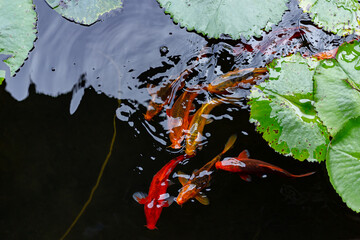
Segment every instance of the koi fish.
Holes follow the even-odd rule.
[[[180,76],[175,79],[171,79],[171,80],[166,82],[161,86],[157,92],[151,92],[152,90],[150,85],[148,85],[149,92],[152,97],[152,98],[147,108],[147,111],[145,115],[144,115],[146,120],[148,121],[150,120],[162,110],[164,106],[168,105],[170,103],[175,99],[176,93],[177,91],[182,89],[185,85],[185,83],[184,79],[189,76],[192,71],[188,69],[187,69],[181,73]]]
[[[313,174],[316,172],[310,172],[305,174],[297,175],[292,174],[285,170],[281,168],[271,164],[262,161],[249,158],[249,154],[247,150],[243,150],[237,158],[232,157],[226,158],[222,161],[215,164],[216,169],[221,169],[226,171],[238,173],[243,180],[250,182],[251,178],[250,174],[254,174],[263,176],[269,173],[273,173],[287,177],[291,178],[295,178],[308,176]]]
[[[318,53],[312,56],[319,60],[330,59],[331,59],[335,58],[338,50],[338,46],[337,48],[335,48],[331,50]]]
[[[168,186],[169,182],[168,178],[171,173],[178,163],[182,161],[191,157],[185,154],[178,157],[170,161],[159,170],[154,176],[151,183],[148,194],[140,192],[133,193],[134,200],[141,204],[144,204],[144,208],[147,224],[145,225],[149,230],[157,229],[156,224],[160,216],[163,207],[167,207],[171,205],[174,199],[170,197],[168,193],[166,193]]]
[[[245,69],[237,69],[221,76],[212,81],[206,88],[208,92],[220,94],[227,93],[227,89],[230,88],[236,87],[240,85],[249,84],[254,84],[256,79],[257,80],[258,80],[258,76],[264,74],[268,72],[267,68],[249,68]]]
[[[197,171],[193,172],[193,173],[189,180],[186,179],[181,172],[178,173],[179,177],[178,178],[180,182],[183,186],[176,200],[176,201],[180,206],[189,200],[189,199],[194,198],[202,204],[207,205],[209,204],[209,200],[206,196],[201,193],[201,190],[206,187],[209,183],[211,179],[212,170],[215,164],[221,159],[222,155],[230,149],[233,145],[236,140],[236,135],[232,135],[227,142],[223,151]]]
[[[198,91],[186,91],[176,100],[171,109],[167,110],[168,121],[169,137],[172,143],[171,147],[175,149],[181,148],[181,145],[180,145],[184,138],[184,131],[188,129],[188,126],[190,122],[189,114],[193,108],[193,101],[198,94]]]
[[[204,128],[205,124],[211,122],[209,119],[207,119],[205,115],[209,114],[213,108],[217,106],[222,103],[222,99],[214,99],[202,105],[200,109],[198,109],[192,118],[192,119],[189,125],[189,129],[186,136],[186,146],[185,153],[188,155],[194,155],[195,153],[196,148],[198,144],[201,140],[202,132]]]

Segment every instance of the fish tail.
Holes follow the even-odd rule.
[[[316,172],[308,172],[310,173],[300,174],[301,175],[290,174],[287,176],[294,178],[304,177],[309,176],[315,173]]]
[[[230,137],[227,142],[224,149],[221,153],[222,154],[223,154],[229,150],[233,145],[235,142],[237,138],[237,135],[235,134],[231,136]]]

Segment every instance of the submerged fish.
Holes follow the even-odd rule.
[[[152,98],[147,108],[147,111],[145,115],[145,119],[149,121],[150,120],[162,110],[164,106],[168,105],[170,103],[175,99],[176,93],[177,91],[182,89],[185,85],[185,83],[184,79],[188,77],[189,74],[190,76],[191,70],[186,69],[186,70],[181,73],[180,76],[175,79],[171,79],[163,84],[159,89],[159,90],[155,92],[151,92],[152,87],[149,84],[148,87],[149,93],[151,94]]]
[[[172,108],[167,110],[168,121],[169,137],[172,143],[171,147],[175,149],[181,148],[181,143],[184,138],[184,131],[188,129],[190,121],[189,115],[191,110],[194,109],[193,105],[193,101],[198,94],[199,90],[188,90],[183,93],[176,101],[173,105]]]
[[[235,157],[226,158],[222,161],[215,164],[216,169],[221,169],[226,171],[238,173],[243,180],[247,181],[251,181],[251,175],[253,174],[261,176],[271,173],[291,178],[295,178],[308,176],[313,174],[316,172],[310,172],[305,174],[297,175],[292,174],[285,170],[281,168],[271,164],[262,161],[249,158],[249,153],[245,150],[240,153],[238,157],[234,158]]]
[[[186,135],[186,146],[185,153],[188,155],[194,155],[196,150],[197,146],[201,141],[202,134],[205,124],[211,122],[211,120],[206,118],[206,116],[210,113],[213,108],[221,104],[223,100],[219,99],[214,99],[202,105],[200,109],[198,109],[192,118],[192,119],[189,125],[189,128]]]
[[[206,90],[212,93],[223,94],[223,93],[227,93],[229,88],[240,87],[241,85],[250,84],[254,84],[256,80],[259,80],[258,76],[265,74],[268,72],[267,68],[248,68],[246,69],[238,69],[222,75],[211,82],[206,88]]]
[[[317,53],[313,55],[313,57],[319,60],[329,59],[333,59],[335,58],[338,51],[338,48],[338,47],[331,50]]]
[[[133,193],[133,198],[139,203],[144,205],[144,209],[147,223],[145,226],[151,230],[156,229],[156,224],[160,216],[163,207],[167,207],[170,206],[174,199],[166,193],[168,186],[169,182],[168,178],[171,173],[178,163],[192,156],[183,155],[171,160],[156,173],[153,178],[150,186],[148,194],[140,192]]]
[[[236,135],[232,135],[229,139],[224,148],[222,152],[206,164],[200,169],[194,172],[188,181],[183,175],[182,177],[183,173],[179,172],[179,176],[178,178],[180,182],[183,186],[176,200],[176,201],[180,206],[189,200],[189,199],[194,198],[198,200],[202,204],[206,205],[210,204],[208,198],[204,195],[200,193],[202,189],[206,187],[209,183],[211,179],[212,170],[216,162],[220,160],[223,154],[229,150],[233,145],[236,140]]]

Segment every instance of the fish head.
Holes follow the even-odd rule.
[[[242,161],[235,158],[229,157],[231,158],[226,158],[222,161],[216,163],[215,165],[216,169],[220,169],[228,171],[234,171],[235,168],[238,171],[240,171],[241,168],[245,168],[246,166],[246,164]]]
[[[221,169],[222,164],[221,161],[219,161],[215,163],[216,170],[217,169]]]
[[[191,184],[188,184],[184,185],[179,194],[177,198],[176,197],[176,202],[180,205],[184,204],[186,202],[197,195],[198,193],[195,184],[189,183]]]
[[[146,225],[145,226],[150,230],[159,229],[154,225],[156,224],[151,223],[150,225],[149,223]]]
[[[153,200],[151,201],[146,204],[145,205],[145,211],[146,223],[148,224],[144,225],[149,229],[151,230],[156,229],[156,224],[159,218],[161,213],[162,207],[159,208],[158,205],[158,201],[155,200],[155,199],[151,199]]]
[[[151,103],[148,105],[146,114],[144,114],[145,119],[148,121],[149,121],[156,115],[161,111],[161,107],[160,105],[153,102],[149,102]]]

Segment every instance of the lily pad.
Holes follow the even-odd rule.
[[[264,27],[266,31],[270,30],[270,26],[279,22],[283,14],[287,8],[286,4],[289,0],[209,0],[157,0],[164,9],[165,7],[165,12],[170,14],[175,23],[180,23],[181,27],[186,27],[189,31],[194,30],[205,35],[210,38],[219,38],[221,34],[225,34],[229,35],[234,39],[238,39],[242,36],[248,39],[252,36],[260,36]]]
[[[338,132],[349,119],[360,116],[360,42],[354,42],[352,43],[347,43],[339,47],[336,59],[323,60],[317,69],[314,78],[316,87],[315,92],[315,97],[316,101],[315,106],[320,118],[327,127],[329,132],[333,136]]]
[[[0,1],[0,54],[9,55],[9,58],[3,61],[9,66],[11,76],[13,76],[23,63],[28,56],[29,51],[33,48],[33,43],[36,38],[36,23],[37,17],[32,0],[13,0],[9,1]]]
[[[341,36],[350,34],[355,32],[360,33],[359,19],[360,17],[360,5],[357,0],[316,0],[299,0],[299,5],[303,10],[304,12],[308,12],[312,18],[315,24],[327,31],[332,32]]]
[[[49,5],[56,11],[64,17],[72,21],[82,24],[86,25],[90,25],[97,21],[100,16],[112,10],[117,9],[122,7],[122,2],[119,0],[46,0]]]
[[[348,207],[357,212],[360,212],[360,143],[359,139],[360,133],[360,118],[350,119],[345,125],[343,129],[339,131],[332,141],[329,148],[326,164],[331,183],[337,192],[348,206]]]
[[[248,103],[251,107],[250,122],[255,123],[259,132],[263,134],[263,137],[275,151],[279,152],[285,155],[290,155],[299,160],[317,161],[319,162],[325,159],[329,137],[325,126],[323,126],[314,109],[313,80],[314,70],[318,63],[317,61],[303,58],[299,55],[292,55],[294,56],[279,59],[270,64],[269,69],[269,80],[253,87],[250,94]]]
[[[5,78],[5,71],[0,70],[0,86]]]

